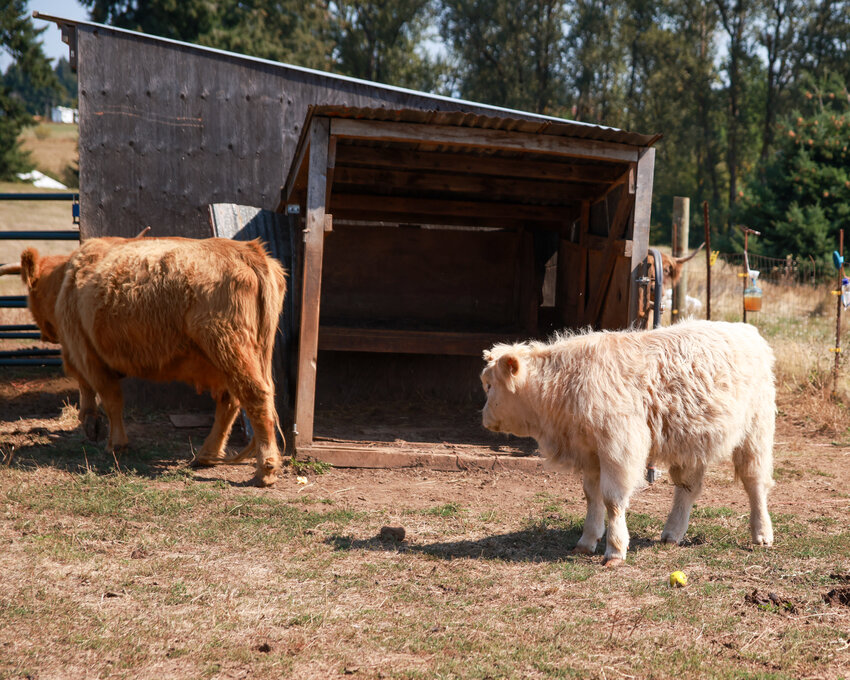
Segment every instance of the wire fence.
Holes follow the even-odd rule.
[[[777,372],[780,378],[797,384],[812,383],[826,384],[831,380],[838,354],[843,382],[845,355],[850,352],[847,315],[850,311],[842,311],[842,332],[836,349],[836,317],[839,299],[836,295],[838,271],[806,258],[779,259],[750,254],[748,258],[749,268],[759,271],[758,283],[762,290],[761,310],[747,312],[746,321],[756,326],[772,345],[777,358]],[[718,321],[744,321],[743,291],[748,281],[743,275],[745,269],[743,253],[719,253],[711,267],[711,319]],[[680,317],[706,318],[707,289],[706,260],[702,253],[686,264],[687,309],[679,312]],[[665,290],[665,310],[662,316],[662,325],[669,325],[673,316],[670,294]]]
[[[836,286],[834,272],[811,259],[795,258],[777,259],[749,253],[748,258],[749,269],[759,271],[758,284],[763,290],[761,311],[747,313],[747,320],[757,325],[770,321],[785,320],[809,321],[818,317],[835,320],[836,299],[832,292]],[[711,315],[714,320],[739,321],[743,319],[743,292],[748,280],[743,274],[745,270],[743,253],[719,253],[711,267]],[[700,255],[686,265],[687,309],[680,311],[683,316],[705,318],[707,302],[707,271],[705,258]],[[669,288],[665,292],[667,300],[663,322],[666,326],[672,317]]]

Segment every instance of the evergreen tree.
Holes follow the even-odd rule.
[[[12,56],[15,62],[10,68],[16,70],[37,89],[58,87],[55,76],[51,69],[49,61],[44,54],[38,37],[45,30],[35,28],[28,14],[26,0],[10,0],[0,6],[0,48]],[[20,147],[19,136],[22,129],[34,122],[26,107],[25,102],[9,88],[4,77],[0,83],[0,179],[12,179],[16,173],[29,169],[28,157]]]
[[[444,0],[441,21],[444,38],[454,59],[459,93],[464,98],[499,106],[557,115],[564,114],[567,103],[566,73],[564,67],[565,39],[562,26],[568,15],[564,0]]]
[[[439,61],[433,60],[422,48],[426,33],[434,18],[432,0],[336,0],[331,6],[333,40],[335,44],[334,55],[334,70],[347,75],[373,81],[420,90],[432,91],[439,88],[443,69]]]
[[[209,33],[215,28],[218,16],[223,10],[222,3],[211,0],[80,0],[80,4],[90,9],[91,19],[97,22],[187,42],[198,42],[200,37]]]
[[[60,105],[76,108],[78,105],[78,86],[76,73],[72,72],[69,61],[63,57],[58,60],[54,68],[55,73],[61,89],[57,102]]]
[[[333,42],[331,36],[329,11],[325,0],[256,0],[252,3],[232,1],[218,3],[221,7],[216,17],[215,25],[196,39],[199,43],[244,54],[321,70],[330,70],[332,63]]]
[[[814,87],[805,93],[806,107],[786,120],[777,130],[777,150],[753,175],[744,195],[738,215],[742,223],[763,232],[763,237],[757,241],[764,252],[782,258],[787,254],[808,255],[826,262],[837,243],[839,229],[850,224],[850,95],[839,78],[835,77],[820,87]]]

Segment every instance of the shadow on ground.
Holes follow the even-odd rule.
[[[4,463],[22,469],[49,468],[72,473],[90,472],[96,474],[108,474],[119,471],[150,478],[155,478],[191,463],[194,451],[200,446],[209,428],[176,429],[164,418],[138,420],[126,418],[130,446],[116,455],[106,449],[105,440],[93,442],[85,438],[82,428],[57,430],[40,424],[20,427],[0,435],[0,447]],[[244,434],[235,431],[228,448],[235,452],[244,446]],[[201,474],[198,481],[206,481]]]
[[[564,528],[552,527],[542,523],[529,528],[504,534],[497,534],[474,540],[444,541],[426,544],[420,544],[387,540],[376,537],[368,539],[354,539],[342,536],[327,537],[326,542],[339,551],[360,550],[420,553],[447,560],[467,558],[474,559],[537,563],[579,559],[587,559],[582,555],[574,555],[570,552],[576,545],[581,535],[582,527],[580,523]],[[645,549],[654,545],[657,541],[639,536],[632,536],[629,552]],[[600,553],[604,550],[604,536],[598,549]]]

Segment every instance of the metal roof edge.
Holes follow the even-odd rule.
[[[256,63],[280,67],[298,72],[340,81],[364,85],[404,94],[417,96],[457,105],[465,105],[522,118],[569,124],[610,131],[625,132],[621,129],[586,122],[573,120],[491,105],[395,86],[303,67],[283,62],[279,62],[163,37],[89,21],[52,16],[33,10],[33,18],[60,24],[81,25],[127,35],[137,38],[142,38],[189,48],[212,54],[251,61]]]

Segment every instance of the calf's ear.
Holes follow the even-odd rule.
[[[39,257],[38,251],[34,248],[27,248],[21,255],[21,278],[28,288],[32,288],[33,284],[37,277]]]
[[[525,367],[522,358],[514,354],[507,354],[500,357],[499,362],[501,368],[505,373],[510,391],[514,391],[518,383],[521,383],[525,376]]]
[[[484,350],[483,353],[483,357],[484,361],[488,363],[492,363],[493,359],[492,351],[488,350]]]

